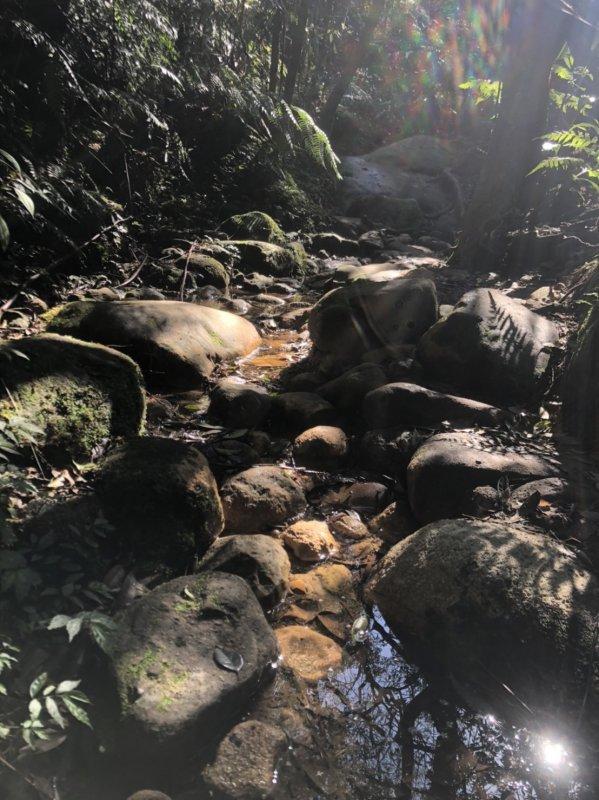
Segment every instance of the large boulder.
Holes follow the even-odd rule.
[[[250,240],[234,240],[225,244],[231,245],[240,256],[240,260],[236,265],[240,271],[246,274],[256,271],[266,275],[279,276],[302,276],[307,270],[307,257],[303,246],[298,243],[291,243],[287,246],[283,246],[269,242]]]
[[[476,289],[464,295],[450,314],[438,322],[423,336],[418,345],[417,356],[429,376],[467,393],[496,401],[530,403],[539,397],[544,387],[551,347],[558,338],[557,328],[552,322],[527,309],[523,304],[493,289]]]
[[[254,535],[235,535],[218,538],[212,545],[198,566],[199,571],[209,570],[239,575],[246,580],[263,606],[271,609],[283,600],[289,588],[290,570],[290,562],[284,547],[274,538],[260,534]]]
[[[521,452],[514,447],[500,447],[489,437],[481,433],[464,431],[438,434],[428,439],[416,452],[409,464],[407,476],[409,501],[416,518],[423,523],[459,515],[468,507],[473,490],[479,486],[497,486],[500,479],[504,478],[517,485],[541,478],[558,476],[558,468],[554,463],[540,456]]]
[[[211,398],[209,413],[230,427],[247,428],[259,427],[269,414],[271,406],[271,399],[267,390],[261,386],[245,382],[232,377],[220,380],[217,384]]]
[[[150,563],[163,562],[178,567],[186,566],[198,555],[202,555],[221,532],[224,524],[223,512],[215,481],[205,457],[192,445],[167,438],[145,437],[136,440],[114,451],[103,464],[97,477],[97,490],[105,515],[124,544],[135,553],[138,560]]]
[[[48,331],[73,335],[83,339],[111,345],[128,354],[139,364],[148,382],[155,387],[184,390],[201,387],[213,370],[215,362],[230,360],[247,355],[260,345],[261,339],[256,329],[249,321],[228,312],[209,307],[175,301],[127,301],[107,303],[82,301],[70,303],[48,313]]]
[[[344,158],[342,162],[344,207],[351,213],[359,213],[371,220],[401,231],[418,232],[425,228],[427,216],[435,228],[451,232],[456,228],[461,212],[461,193],[455,177],[449,171],[456,161],[451,144],[431,136],[416,135],[380,148],[364,156]]]
[[[84,342],[68,337],[46,334],[11,342],[0,347],[0,419],[9,422],[16,417],[24,417],[43,431],[38,444],[44,447],[46,456],[55,461],[89,458],[96,447],[108,438],[137,436],[141,431],[145,414],[145,396],[138,367],[130,358],[110,348]]]
[[[272,677],[278,654],[277,643],[260,606],[246,582],[238,576],[215,572],[205,572],[199,575],[181,577],[163,584],[135,602],[116,618],[117,628],[111,640],[108,661],[108,674],[102,688],[106,696],[104,704],[96,703],[98,714],[108,727],[107,747],[131,770],[141,767],[153,774],[172,776],[173,763],[179,763],[213,741],[217,732],[239,719],[260,685]],[[111,710],[117,718],[111,720]]]
[[[270,215],[260,211],[253,211],[242,214],[234,215],[223,222],[221,227],[226,233],[239,240],[258,240],[284,246],[287,242],[285,234],[279,225]]]
[[[282,524],[303,511],[306,505],[305,494],[298,481],[295,480],[293,471],[275,466],[255,466],[236,475],[226,481],[222,486],[221,495],[225,518],[225,525],[227,533],[251,533],[262,532]]]
[[[433,281],[424,277],[407,277],[388,280],[378,280],[374,277],[356,281],[328,292],[314,305],[309,318],[309,332],[316,349],[320,354],[328,356],[337,373],[348,367],[360,362],[362,356],[367,352],[382,346],[417,343],[420,338],[436,321],[438,316],[436,291]]]
[[[546,536],[515,530],[513,525],[460,520],[432,523],[395,546],[387,554],[366,587],[367,598],[377,605],[394,631],[413,638],[427,656],[441,661],[457,679],[456,685],[470,703],[484,711],[495,710],[526,716],[526,724],[546,718],[540,712],[559,714],[565,707],[572,712],[570,722],[575,723],[581,713],[596,719],[599,698],[597,620],[599,589],[597,581],[572,551]]]
[[[364,363],[356,366],[318,388],[318,394],[327,400],[342,413],[355,417],[357,408],[359,409],[366,395],[387,382],[386,374],[381,367],[373,363]]]
[[[405,426],[407,428],[412,427],[438,425],[444,421],[474,425],[491,426],[496,425],[505,414],[500,409],[474,400],[440,393],[415,384],[405,383],[393,383],[378,387],[364,398],[364,414],[367,426],[373,429]]]
[[[298,391],[281,393],[274,398],[272,403],[271,422],[278,430],[295,434],[312,427],[324,425],[334,425],[337,420],[337,415],[333,406],[319,395],[311,392]]]
[[[588,319],[586,325],[582,326],[574,346],[570,362],[563,376],[561,388],[562,397],[561,424],[563,432],[575,438],[584,450],[591,452],[599,452],[599,365],[596,360],[599,346],[599,311],[595,308]]]

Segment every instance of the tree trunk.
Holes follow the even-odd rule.
[[[280,8],[275,11],[273,18],[271,37],[271,49],[269,75],[269,92],[275,94],[277,90],[278,82],[279,65],[281,48],[281,36],[283,29],[283,12]]]
[[[496,122],[490,139],[488,153],[482,168],[474,195],[466,213],[455,260],[464,268],[473,271],[494,271],[500,265],[505,253],[509,228],[524,211],[526,177],[542,156],[537,138],[545,132],[551,68],[566,38],[570,19],[546,0],[511,0],[511,19],[506,44],[507,55],[503,72],[503,89]]]
[[[350,46],[340,74],[332,88],[321,112],[321,124],[324,130],[330,131],[339,105],[348,90],[359,67],[363,64],[373,37],[374,32],[383,12],[385,5],[385,0],[371,0],[368,4],[365,22],[355,46]]]
[[[307,28],[309,9],[309,0],[301,0],[298,8],[296,25],[294,26],[287,68],[284,90],[284,100],[292,104],[307,37]]]

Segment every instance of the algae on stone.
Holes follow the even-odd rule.
[[[240,239],[254,239],[284,246],[286,243],[286,237],[284,232],[275,220],[269,215],[260,211],[254,211],[233,216],[224,222],[222,226],[223,230]]]

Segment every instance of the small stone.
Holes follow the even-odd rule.
[[[209,412],[211,416],[221,420],[227,427],[251,428],[258,427],[266,418],[270,410],[271,400],[267,390],[261,386],[250,383],[234,378],[225,378],[218,382],[212,395]]]
[[[410,535],[417,529],[418,525],[414,518],[406,500],[398,500],[388,506],[379,514],[370,521],[369,526],[370,532],[375,536],[390,544],[395,544]]]
[[[306,499],[302,488],[294,478],[294,471],[276,466],[255,466],[236,475],[226,481],[221,488],[221,497],[225,518],[225,528],[228,533],[251,533],[263,531],[285,523],[288,519],[299,514],[306,507]]]
[[[344,431],[339,427],[321,425],[309,429],[300,434],[295,440],[293,447],[293,452],[296,463],[302,466],[317,469],[332,469],[340,466],[347,456],[348,452],[348,440]]]
[[[327,523],[315,520],[311,521],[302,520],[288,527],[283,533],[282,537],[285,544],[299,560],[307,562],[317,562],[326,558],[336,551],[337,544],[329,529]]]
[[[335,514],[328,519],[328,523],[331,529],[336,533],[347,538],[357,540],[363,539],[369,535],[368,527],[362,521],[358,513],[354,511],[342,512]]]
[[[140,790],[129,796],[128,800],[170,800],[170,798],[165,794],[159,791],[153,790]]]
[[[326,677],[329,669],[341,666],[343,651],[332,639],[303,626],[293,625],[278,629],[276,633],[282,658],[282,664],[293,672],[298,677],[309,683],[313,683]]]

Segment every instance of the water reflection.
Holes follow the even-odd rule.
[[[541,735],[503,725],[494,717],[475,714],[458,705],[447,678],[428,683],[419,671],[403,657],[400,645],[389,632],[380,616],[376,612],[365,643],[352,648],[348,666],[319,684],[314,699],[330,720],[318,733],[326,738],[318,766],[303,764],[304,773],[309,773],[320,791],[307,797],[361,800],[508,800],[579,800],[596,796],[581,781],[575,758],[567,744],[554,735]],[[300,796],[293,791],[287,796]]]

